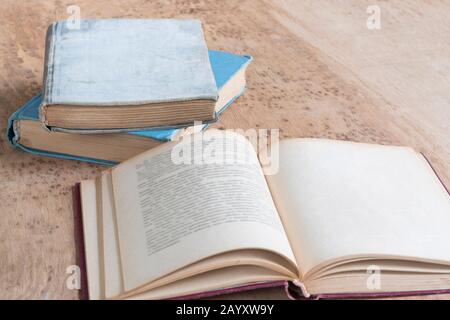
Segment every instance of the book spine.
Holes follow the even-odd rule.
[[[20,137],[20,126],[19,122],[21,121],[13,121],[12,127],[13,133],[13,135],[11,139],[11,142],[14,146],[19,143]]]
[[[84,238],[83,224],[82,213],[81,200],[80,187],[80,183],[78,183],[72,188],[73,200],[73,207],[74,229],[75,251],[75,255],[76,263],[79,267],[81,272],[80,277],[80,287],[79,296],[80,300],[89,300],[88,282],[87,275],[87,271],[85,251]]]
[[[288,298],[292,300],[313,300],[317,299],[317,296],[315,296],[309,293],[304,283],[298,279],[293,279],[295,280],[288,281],[287,284],[285,288],[285,292]]]
[[[51,102],[51,98],[53,87],[54,62],[56,40],[58,23],[54,22],[48,27],[46,35],[45,58],[44,64],[43,87],[43,95],[41,104],[39,109],[40,113],[40,118],[43,123],[47,126],[46,115],[46,106]]]
[[[311,294],[308,292],[306,287],[303,282],[298,279],[294,280],[293,279],[292,283],[299,288],[300,288],[302,295],[307,299],[311,297]]]
[[[22,109],[19,109],[11,115],[8,121],[6,133],[7,139],[10,144],[14,147],[16,147],[17,142],[19,139],[19,129],[17,124],[17,117],[21,110]]]

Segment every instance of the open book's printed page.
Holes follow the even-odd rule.
[[[288,258],[293,264],[295,260],[253,148],[246,139],[233,133],[211,130],[202,135],[198,135],[190,141],[186,138],[175,147],[173,143],[152,150],[122,164],[112,170],[112,177],[117,219],[119,241],[125,290],[129,290],[154,280],[184,266],[210,256],[232,250],[248,248],[260,248],[276,252]],[[190,153],[192,162],[176,163],[172,156],[177,153],[186,155]],[[205,159],[201,165],[199,161],[198,154]]]
[[[423,156],[408,148],[314,139],[293,139],[280,142],[280,169],[277,175],[269,176],[268,182],[274,199],[284,224],[299,265],[303,274],[312,268],[328,260],[351,255],[391,255],[450,261],[450,197]]]

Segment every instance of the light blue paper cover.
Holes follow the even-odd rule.
[[[39,116],[39,107],[42,101],[42,95],[38,94],[15,112],[11,116],[8,121],[7,134],[8,141],[15,147],[27,152],[39,155],[89,162],[93,163],[110,165],[115,164],[115,162],[99,159],[80,157],[74,155],[62,154],[29,148],[19,143],[19,133],[14,131],[14,122],[21,119],[26,120],[40,121]],[[234,75],[251,62],[252,57],[245,55],[243,56],[221,51],[209,50],[209,58],[217,86],[219,91]],[[178,132],[180,128],[169,128],[167,129],[151,129],[139,131],[126,132],[129,134],[133,134],[150,138],[162,141],[170,141]],[[226,104],[218,113],[222,113],[240,94]],[[203,129],[207,128],[208,125],[204,125]]]
[[[80,21],[79,27],[74,27],[65,21],[54,22],[49,28],[47,38],[43,104],[90,105],[100,106],[123,105],[138,105],[142,104],[203,99],[217,100],[217,89],[208,57],[208,52],[200,21],[185,19],[86,19]]]

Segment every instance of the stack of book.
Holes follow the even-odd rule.
[[[7,135],[12,145],[20,149],[34,154],[106,164],[115,164],[163,143],[208,127],[245,89],[245,72],[252,58],[221,51],[208,50],[203,34],[201,23],[195,20],[104,19],[100,20],[82,20],[78,29],[73,29],[63,21],[54,23],[49,27],[46,38],[46,45],[43,92],[37,95],[16,111],[9,119]]]

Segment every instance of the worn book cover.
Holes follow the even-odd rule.
[[[107,126],[106,120],[91,111],[91,107],[106,113],[119,109],[109,107],[127,106],[127,110],[132,110],[135,106],[154,105],[149,110],[159,109],[157,114],[165,112],[169,103],[180,105],[192,111],[192,116],[204,115],[199,112],[207,107],[200,106],[197,110],[194,102],[209,101],[212,106],[219,96],[208,56],[208,52],[200,20],[159,19],[90,19],[80,21],[80,28],[73,28],[64,21],[55,22],[49,27],[46,38],[46,53],[44,71],[44,87],[41,108],[41,119],[47,126],[64,127],[67,123],[67,129],[92,129],[89,119],[82,119],[83,112],[100,123],[105,122],[105,129],[113,129]],[[75,107],[73,112],[66,115],[75,118],[71,124],[68,119],[59,119]],[[171,124],[168,118],[161,118],[160,125]],[[127,115],[126,111],[120,110],[119,119],[121,114]],[[80,123],[80,127],[74,127],[76,120]],[[109,124],[121,128],[120,123]],[[146,122],[135,124],[145,127]],[[127,121],[122,117],[125,126]]]

